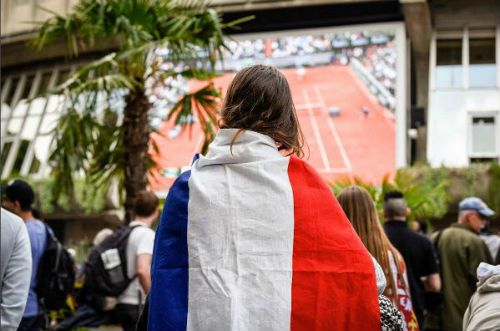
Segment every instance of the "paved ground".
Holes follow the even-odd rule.
[[[395,126],[394,119],[390,111],[380,105],[361,80],[348,66],[325,66],[323,67],[307,68],[305,75],[300,76],[295,69],[283,69],[290,84],[295,104],[308,147],[306,151],[306,160],[314,166],[328,182],[339,178],[351,178],[358,177],[370,183],[380,183],[384,175],[395,175]],[[176,139],[168,139],[167,134],[175,125],[171,122],[164,122],[160,130],[163,134],[153,136],[159,147],[159,153],[152,156],[162,168],[176,167],[180,168],[190,164],[193,156],[202,147],[203,137],[199,125],[195,124],[191,129],[185,129]],[[150,177],[151,190],[167,190],[173,182],[174,178],[165,178],[156,170]],[[227,74],[216,79],[216,85],[225,92],[234,75]],[[339,107],[341,116],[337,117],[329,117],[328,110],[332,107]],[[367,117],[362,112],[363,106],[370,110]]]

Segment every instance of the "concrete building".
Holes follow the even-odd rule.
[[[255,19],[245,24],[237,33],[246,35],[292,33],[303,30],[312,31],[319,29],[331,31],[374,29],[382,27],[393,29],[397,39],[396,130],[396,166],[401,167],[417,162],[428,162],[434,166],[466,166],[473,162],[488,160],[500,161],[500,2],[496,0],[382,0],[378,1],[364,0],[215,0],[211,3],[222,12],[226,21],[253,14]],[[93,49],[88,49],[76,60],[65,58],[66,45],[62,42],[55,43],[38,52],[28,47],[27,43],[36,27],[26,22],[43,20],[51,16],[42,7],[62,14],[69,13],[76,0],[4,0],[1,4],[2,79],[1,98],[1,151],[2,179],[16,175],[44,178],[51,172],[48,160],[55,139],[52,131],[57,117],[64,108],[56,106],[64,101],[64,96],[30,99],[63,81],[80,65],[105,54],[114,45],[101,45]],[[51,220],[82,219],[82,215],[55,214],[46,216]],[[72,230],[61,228],[62,236],[75,237],[70,233],[80,233],[80,225]],[[109,223],[116,224],[119,214],[110,213]],[[102,215],[94,215],[95,222],[100,222]]]

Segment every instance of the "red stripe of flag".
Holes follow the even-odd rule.
[[[320,176],[305,162],[295,157],[291,157],[288,169],[289,176],[294,198],[294,227],[291,331],[381,330],[380,316],[374,268],[370,256],[352,227],[331,191]]]

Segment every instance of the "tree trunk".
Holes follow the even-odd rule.
[[[125,223],[127,224],[133,220],[136,193],[147,188],[148,162],[148,149],[150,133],[148,112],[150,108],[150,104],[143,88],[138,87],[126,96],[126,104],[124,112],[123,128],[124,130],[123,142],[124,150],[124,184],[126,193],[125,208]]]

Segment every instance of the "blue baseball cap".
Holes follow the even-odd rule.
[[[472,210],[476,211],[482,215],[487,217],[492,216],[496,213],[488,207],[484,201],[479,198],[475,197],[469,197],[464,199],[459,203],[459,209],[460,211],[465,210]]]

